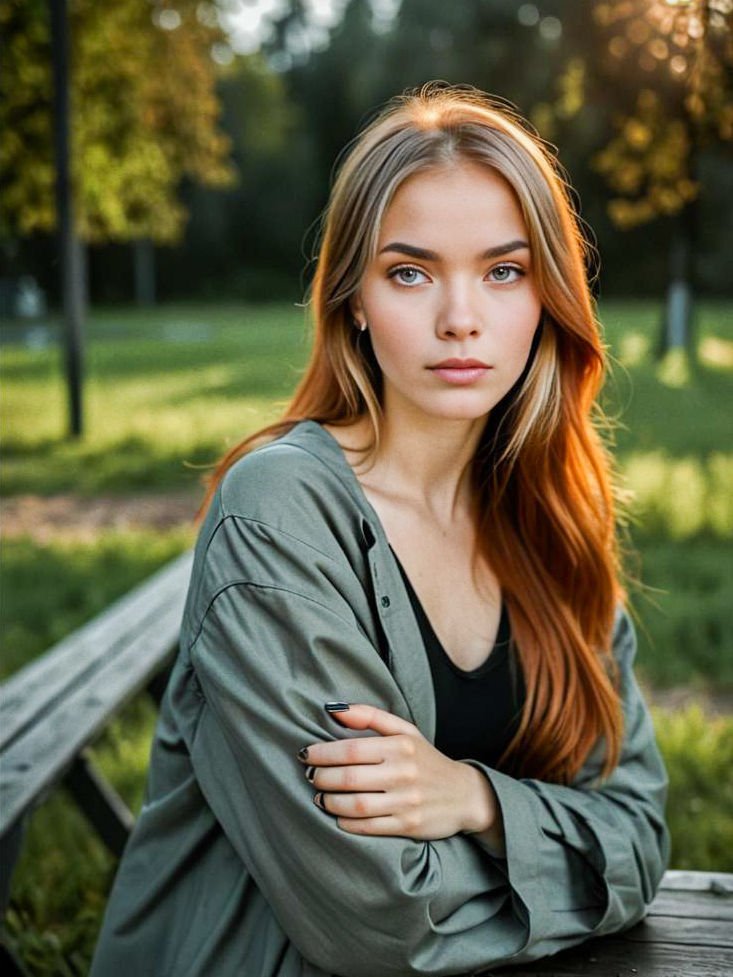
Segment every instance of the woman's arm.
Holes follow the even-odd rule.
[[[306,958],[327,971],[355,977],[457,974],[538,957],[637,919],[660,879],[667,852],[661,810],[665,783],[650,725],[634,682],[626,681],[625,694],[630,717],[621,769],[601,792],[585,784],[566,789],[516,780],[479,765],[499,797],[507,835],[507,861],[483,846],[480,835],[459,834],[429,842],[400,837],[372,837],[345,832],[316,806],[296,754],[302,745],[342,737],[322,707],[326,700],[369,702],[411,721],[409,706],[391,673],[358,624],[344,595],[353,584],[353,573],[292,536],[243,518],[228,517],[221,522],[208,546],[202,591],[206,611],[192,640],[190,655],[204,704],[190,749],[199,782],[207,801],[291,940]],[[283,569],[278,580],[262,581],[263,551]],[[216,564],[238,562],[240,571],[218,582]]]

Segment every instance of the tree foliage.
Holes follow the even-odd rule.
[[[543,106],[547,123],[574,119],[583,108],[599,112],[610,110],[611,138],[590,158],[590,166],[602,175],[614,195],[608,202],[608,212],[614,224],[622,229],[644,224],[660,216],[677,214],[698,197],[701,188],[696,176],[696,154],[701,148],[733,142],[733,0],[594,0],[590,11],[591,31],[579,23],[576,44],[558,80],[554,104]]]
[[[209,186],[225,187],[236,183],[237,173],[229,160],[230,140],[219,128],[220,104],[216,93],[217,61],[226,48],[213,4],[183,0],[114,0],[104,4],[89,0],[70,0],[72,177],[75,191],[77,230],[88,242],[123,241],[147,236],[158,242],[174,242],[181,237],[187,213],[175,194],[184,175]],[[4,36],[4,64],[0,86],[0,121],[4,134],[0,158],[0,235],[5,238],[52,230],[55,225],[54,168],[52,133],[52,72],[49,6],[47,0],[9,0],[0,7],[0,20]]]

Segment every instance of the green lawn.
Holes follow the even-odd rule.
[[[128,310],[97,312],[87,325],[85,412],[86,435],[80,444],[65,438],[67,409],[60,354],[54,349],[33,350],[4,348],[1,437],[4,461],[0,482],[1,494],[73,492],[86,494],[146,489],[170,490],[195,485],[200,473],[186,466],[212,462],[225,448],[274,417],[291,392],[308,353],[304,312],[294,307],[276,305],[255,307],[167,307],[153,313]]]
[[[0,493],[4,494],[72,492],[84,494],[197,489],[202,471],[228,447],[278,415],[305,364],[310,340],[303,309],[293,306],[184,306],[147,312],[125,309],[95,311],[87,326],[86,436],[79,444],[65,438],[66,406],[59,351],[5,346],[3,350]],[[661,368],[652,361],[651,349],[660,313],[658,304],[631,301],[604,304],[599,308],[613,365],[603,396],[604,409],[615,419],[618,461],[636,498],[630,541],[640,557],[628,566],[648,587],[634,599],[639,613],[640,667],[645,676],[659,685],[685,682],[733,685],[733,614],[726,612],[733,601],[733,566],[727,547],[733,532],[733,442],[730,419],[733,409],[733,306],[723,303],[702,304],[696,325],[700,361],[690,370],[672,356]],[[5,626],[14,626],[14,601],[6,603]],[[10,656],[13,665],[22,661],[14,646]]]
[[[83,495],[195,489],[203,466],[212,463],[225,448],[279,415],[305,363],[309,341],[303,310],[288,306],[187,307],[169,306],[149,314],[129,309],[96,311],[87,326],[86,436],[80,444],[65,439],[65,397],[57,349],[3,346],[0,427],[2,438],[1,494],[71,492]],[[650,354],[661,308],[648,302],[602,304],[600,312],[614,364],[603,398],[606,411],[619,419],[616,441],[619,466],[636,498],[628,542],[639,556],[628,564],[646,586],[636,597],[640,676],[657,686],[681,684],[733,695],[733,437],[733,306],[704,303],[697,321],[698,362],[692,366],[676,356],[657,366]],[[102,532],[94,541],[50,537],[43,543],[25,537],[2,540],[2,673],[8,675],[191,543],[192,530],[185,527],[166,531]],[[84,974],[115,865],[60,790],[32,816],[16,877],[6,930],[33,974]],[[733,800],[728,772],[733,764],[733,716],[712,720],[693,708],[677,714],[655,710],[655,723],[672,781],[668,814],[673,834],[673,866],[733,871]],[[100,765],[135,810],[139,806],[154,717],[153,707],[143,698],[130,705],[93,748]]]

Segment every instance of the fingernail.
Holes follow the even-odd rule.
[[[297,757],[299,760],[304,762],[307,761],[308,753],[308,748],[305,746],[298,751]]]
[[[316,766],[308,766],[305,772],[305,776],[312,784],[314,777],[316,770]]]
[[[325,810],[322,805],[321,801],[322,797],[322,792],[320,791],[315,794],[313,799],[315,804],[322,810]]]
[[[340,702],[329,702],[325,703],[324,708],[330,713],[346,711],[350,708],[350,704],[346,702]]]

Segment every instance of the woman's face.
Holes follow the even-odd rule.
[[[352,298],[351,309],[358,322],[367,322],[373,349],[383,374],[385,414],[404,406],[437,418],[475,419],[488,414],[518,379],[526,364],[542,309],[533,278],[526,226],[510,185],[492,170],[465,160],[457,165],[414,174],[401,184],[384,215],[376,256],[366,270],[358,293]],[[436,371],[435,366],[450,358],[479,360],[486,368]]]

